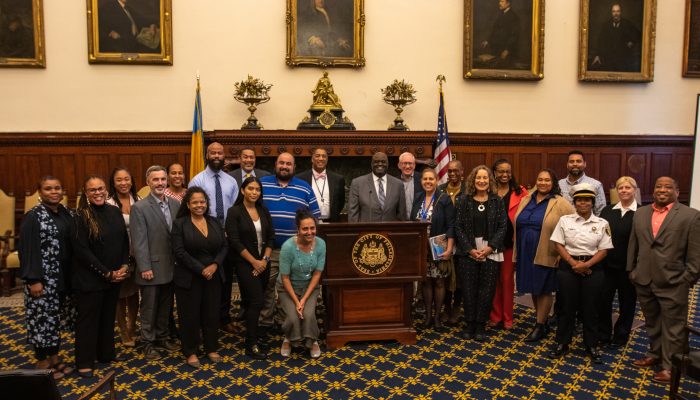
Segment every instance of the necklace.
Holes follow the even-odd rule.
[[[322,178],[323,182],[323,187],[321,188],[319,187],[318,182],[319,178],[314,177],[314,181],[316,188],[318,191],[321,197],[321,202],[323,205],[324,201],[324,193],[326,185],[326,177]]]
[[[427,198],[423,200],[420,211],[421,221],[426,221],[428,213],[429,212],[434,200],[435,194],[434,192],[430,198],[430,202],[426,204],[426,200]]]
[[[308,253],[303,250],[302,246],[299,242],[298,236],[296,241],[297,245],[296,247],[298,252],[297,257],[299,263],[299,267],[300,271],[304,276],[306,278],[310,278],[312,270],[315,268],[311,263],[314,254],[313,252],[314,248],[313,243],[308,245],[309,249]],[[304,265],[304,258],[307,262],[307,265]]]

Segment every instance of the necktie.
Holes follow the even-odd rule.
[[[216,212],[216,216],[219,221],[223,226],[225,221],[224,220],[224,211],[223,198],[222,189],[220,181],[220,176],[217,172],[214,176],[215,178],[215,190]]]
[[[383,179],[379,177],[378,182],[378,198],[380,205],[380,206],[383,210],[384,207],[385,199],[385,193],[383,183]]]
[[[251,174],[249,173],[245,173],[244,179],[250,178],[251,176]]]
[[[169,211],[169,207],[167,207],[165,201],[160,201],[159,204],[162,212],[163,212],[166,222],[166,223],[168,225],[169,231],[172,227],[172,219]]]

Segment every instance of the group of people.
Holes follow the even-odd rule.
[[[186,183],[182,165],[150,166],[144,175],[151,193],[139,199],[129,170],[117,167],[108,181],[93,175],[85,180],[76,211],[61,206],[61,181],[48,175],[39,182],[40,203],[23,218],[20,234],[20,274],[25,283],[28,335],[40,368],[53,368],[55,379],[73,371],[73,367],[58,358],[61,328],[75,325],[75,368],[82,377],[92,376],[95,362],[117,361],[114,342],[115,318],[123,345],[135,347],[137,336],[146,359],[160,359],[161,352],[181,349],[187,366],[198,368],[203,354],[212,362],[219,361],[219,331],[238,332],[234,319],[245,321],[245,354],[252,359],[266,359],[269,347],[265,334],[277,324],[284,336],[278,352],[287,358],[295,348],[306,348],[313,359],[321,356],[316,309],[326,257],[326,243],[315,234],[319,222],[340,222],[346,199],[344,176],[328,170],[329,156],[324,148],[313,149],[311,170],[295,175],[295,158],[287,152],[277,156],[273,173],[255,168],[255,151],[250,147],[240,151],[241,168],[224,173],[224,147],[215,141],[206,148],[206,169]],[[584,349],[593,362],[601,362],[601,345],[623,346],[628,341],[638,294],[652,342],[649,357],[635,363],[638,367],[664,366],[655,379],[666,382],[672,353],[683,350],[688,291],[700,273],[698,245],[688,239],[700,229],[699,213],[677,202],[678,184],[666,176],[656,180],[653,205],[638,209],[636,181],[624,176],[615,183],[620,203],[606,206],[602,184],[586,175],[584,153],[572,150],[567,158],[568,175],[560,181],[552,169],[541,170],[531,191],[515,181],[512,164],[503,158],[490,167],[478,165],[466,177],[460,160],[448,163],[448,181],[440,186],[437,171],[427,167],[417,174],[415,157],[409,152],[399,155],[400,178],[388,175],[388,155],[377,151],[372,157],[370,173],[352,180],[347,198],[348,222],[426,221],[431,237],[445,235],[447,246],[441,254],[428,256],[422,290],[416,293],[425,309],[424,328],[442,329],[443,324],[456,324],[463,307],[463,339],[486,341],[489,329],[513,327],[513,293],[531,294],[537,319],[524,341],[535,342],[548,336],[551,318],[556,320],[556,344],[549,355],[555,359],[567,353],[578,322],[582,320]],[[241,295],[241,314],[231,315],[232,282],[236,276]],[[621,313],[613,327],[612,302],[617,292]]]

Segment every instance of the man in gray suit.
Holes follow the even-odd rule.
[[[398,179],[386,174],[388,167],[388,156],[380,151],[373,155],[371,164],[372,168],[372,173],[355,178],[351,183],[348,204],[348,222],[367,222],[402,221],[406,219],[406,207],[403,183]]]
[[[656,180],[653,195],[654,203],[640,208],[635,212],[628,250],[627,269],[630,279],[635,286],[640,305],[645,317],[645,322],[650,341],[650,349],[645,358],[634,361],[633,365],[640,368],[650,367],[661,364],[663,369],[654,375],[653,380],[660,383],[670,384],[671,355],[687,352],[688,340],[686,328],[688,312],[688,300],[689,290],[697,281],[700,275],[700,212],[681,204],[676,200],[679,192],[677,182],[671,177],[661,177]]]
[[[244,147],[240,153],[240,168],[234,170],[229,173],[236,181],[240,189],[243,180],[248,177],[252,176],[260,178],[271,174],[267,171],[255,168],[256,160],[256,155],[254,149],[251,147]]]
[[[173,291],[171,283],[173,278],[175,260],[171,243],[171,227],[180,206],[178,201],[164,195],[167,184],[167,171],[161,166],[155,165],[148,168],[145,179],[150,189],[150,194],[133,205],[130,214],[130,227],[132,247],[137,266],[135,280],[141,289],[140,317],[141,327],[141,338],[144,345],[143,352],[146,359],[159,359],[160,355],[153,346],[171,351],[179,347],[168,340],[168,321],[171,311]]]

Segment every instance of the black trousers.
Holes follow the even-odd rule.
[[[603,270],[604,280],[603,287],[598,310],[599,318],[599,332],[600,340],[604,342],[626,343],[630,334],[636,310],[636,303],[637,299],[635,287],[629,279],[627,271],[620,269],[606,268]],[[617,291],[618,296],[619,310],[619,316],[613,328],[612,321],[613,300]]]
[[[460,279],[465,320],[466,324],[485,324],[489,317],[492,307],[492,303],[495,292],[499,274],[500,263],[488,259],[482,263],[474,260],[470,257],[459,257],[458,266],[458,275]]]
[[[248,347],[256,344],[259,338],[259,318],[264,302],[264,295],[270,274],[270,269],[266,268],[262,274],[255,276],[252,273],[253,269],[248,264],[237,263],[235,269],[242,298],[242,302],[245,306],[245,315],[246,333],[245,342]]]
[[[75,296],[77,311],[75,342],[75,356],[77,368],[82,369],[94,369],[94,361],[107,362],[112,361],[115,357],[114,337],[116,310],[120,285],[111,285],[110,289],[86,292],[75,290]]]
[[[59,351],[59,346],[39,347],[35,345],[34,348],[35,354],[35,358],[40,361],[40,360],[44,360],[49,357],[52,356],[57,355]]]
[[[199,346],[203,341],[205,354],[219,351],[218,350],[219,307],[221,299],[222,283],[218,274],[214,274],[212,280],[207,280],[202,277],[193,277],[190,288],[175,287],[179,317],[182,348],[183,354],[188,357],[197,353]]]
[[[557,301],[559,305],[557,319],[557,325],[556,340],[558,344],[570,344],[575,330],[575,325],[577,310],[580,314],[583,322],[583,340],[586,347],[591,348],[597,346],[599,340],[598,315],[598,306],[604,280],[603,270],[600,265],[595,265],[591,268],[592,274],[583,276],[574,272],[568,263],[561,261],[557,273],[558,284]]]
[[[224,272],[225,280],[223,283],[220,297],[219,318],[220,325],[225,325],[231,322],[232,320],[230,313],[231,307],[232,289],[234,270],[233,262],[229,254],[225,259],[223,268]]]

